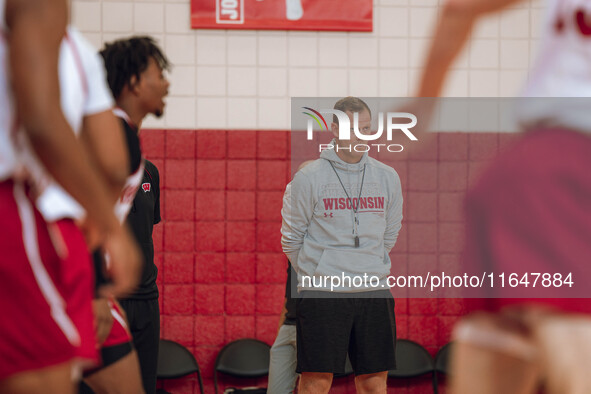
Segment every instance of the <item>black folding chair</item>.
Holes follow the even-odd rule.
[[[396,345],[396,358],[397,368],[392,370],[388,371],[388,378],[410,378],[433,373],[434,369],[433,359],[427,350],[419,344],[413,341],[405,339],[398,339]]]
[[[180,344],[171,340],[161,339],[159,343],[157,374],[157,379],[176,379],[193,373],[197,373],[200,392],[202,394],[204,393],[203,383],[200,369],[196,360],[191,352],[187,348]]]
[[[270,346],[260,340],[246,338],[237,340],[230,343],[223,347],[218,354],[215,362],[214,375],[214,381],[215,393],[218,394],[218,373],[222,373],[231,376],[239,378],[256,378],[265,376],[269,374],[270,351]]]
[[[450,352],[453,346],[451,341],[445,345],[437,352],[434,363],[433,380],[433,389],[435,394],[438,394],[438,378],[437,373],[445,374],[445,375],[449,374],[449,358]]]

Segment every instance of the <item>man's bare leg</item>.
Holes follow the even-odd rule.
[[[454,346],[451,357],[450,392],[456,394],[472,394],[477,387],[479,394],[525,394],[536,393],[540,378],[540,370],[537,361],[537,354],[533,340],[517,327],[505,324],[500,317],[487,314],[480,314],[465,319],[459,324],[454,332]]]
[[[387,394],[387,371],[377,373],[358,375],[355,378],[355,382],[357,393],[362,394]]]
[[[139,363],[136,351],[134,350],[116,362],[96,372],[84,379],[84,382],[97,394],[144,394],[139,366]]]
[[[0,382],[0,393],[13,394],[27,394],[36,393],[59,394],[75,394],[75,386],[72,377],[72,366],[71,362],[68,362],[40,369],[16,374]]]
[[[319,394],[328,393],[332,384],[333,374],[329,373],[304,372],[301,374],[299,388],[298,392],[301,394]]]

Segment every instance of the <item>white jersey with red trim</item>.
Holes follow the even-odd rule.
[[[81,132],[83,117],[89,115],[109,110],[113,107],[114,102],[106,81],[106,75],[102,59],[98,53],[75,28],[70,26],[61,44],[59,62],[59,72],[61,95],[61,107],[68,122],[77,136]],[[82,219],[85,215],[83,208],[46,173],[37,161],[28,157],[27,166],[34,178],[39,195],[37,201],[37,207],[47,221],[54,221],[64,218]]]
[[[525,100],[519,110],[518,118],[525,127],[552,127],[561,126],[578,130],[591,131],[591,119],[589,115],[591,99],[591,0],[549,0],[540,52],[530,73],[530,77],[523,93],[523,97],[548,98]]]
[[[9,72],[8,46],[6,41],[7,27],[5,21],[5,0],[0,0],[0,182],[6,179],[13,177],[19,166],[15,137],[17,122],[15,107],[12,91],[10,88],[8,72]]]

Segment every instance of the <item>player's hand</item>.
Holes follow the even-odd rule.
[[[98,248],[102,244],[104,240],[104,236],[101,232],[97,225],[92,222],[88,217],[87,217],[82,220],[76,222],[76,223],[85,237],[85,240],[89,250],[92,251]]]
[[[117,298],[123,298],[134,291],[140,279],[143,256],[133,236],[127,226],[119,227],[108,235],[103,246],[107,260],[107,274],[113,283],[100,288],[98,293],[103,296]]]
[[[105,340],[110,332],[113,324],[113,317],[108,302],[108,298],[99,298],[93,300],[94,327],[96,335],[97,343],[99,346],[102,345]]]

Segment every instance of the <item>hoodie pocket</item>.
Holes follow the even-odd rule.
[[[362,276],[366,274],[369,276],[375,276],[382,278],[389,274],[389,265],[385,264],[383,256],[378,256],[365,253],[357,252],[353,250],[345,250],[325,249],[323,252],[314,274],[316,276]]]

